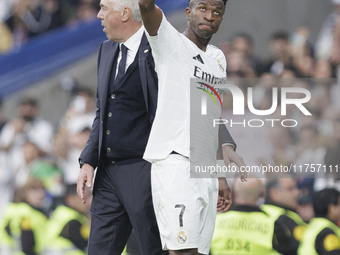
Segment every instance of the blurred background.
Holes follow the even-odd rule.
[[[97,54],[101,43],[106,37],[96,16],[99,9],[99,0],[0,0],[0,218],[9,203],[22,195],[18,190],[23,189],[31,177],[40,180],[43,186],[31,181],[29,187],[37,190],[42,187],[45,194],[37,205],[48,217],[57,206],[65,202],[65,194],[72,194],[72,186],[76,181],[79,170],[78,158],[88,138],[95,112]],[[292,79],[289,86],[304,87],[312,92],[312,99],[308,106],[314,118],[299,119],[301,125],[294,129],[276,128],[269,132],[263,131],[256,133],[231,130],[241,155],[252,164],[270,163],[275,165],[297,163],[337,164],[340,150],[340,83],[340,0],[229,0],[223,22],[219,31],[210,42],[221,48],[225,54],[228,64],[227,73],[230,78],[257,78],[243,87],[254,87],[254,107],[260,109],[268,109],[272,99],[270,95],[272,87],[284,86],[288,84],[277,85],[272,79],[283,78]],[[301,205],[311,204],[314,191],[329,187],[340,188],[337,174],[325,174],[316,180],[307,178],[296,181]],[[180,31],[184,31],[186,24],[184,11],[188,0],[157,0],[157,4],[162,8],[170,22]],[[261,150],[269,157],[260,159],[253,150]],[[310,206],[306,210],[306,222],[311,218],[312,210]],[[229,105],[225,105],[224,117],[228,118]],[[295,116],[297,112],[291,111],[288,117]],[[250,135],[253,142],[249,147]],[[315,80],[306,82],[305,78]]]

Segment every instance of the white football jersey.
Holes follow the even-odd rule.
[[[154,120],[147,146],[144,155],[144,159],[153,162],[157,160],[165,159],[173,150],[187,157],[190,157],[190,86],[192,78],[196,78],[205,83],[214,85],[226,83],[226,61],[223,52],[214,46],[208,45],[205,52],[200,49],[190,40],[184,35],[176,30],[166,19],[164,14],[157,36],[151,36],[147,34],[156,66],[156,71],[158,75],[159,83],[158,102],[155,120]],[[214,97],[220,105],[218,97],[210,88],[203,84],[196,84],[203,89],[197,89],[201,95],[209,91]],[[205,135],[211,135],[217,142],[217,134],[213,134],[209,132]],[[216,150],[210,153],[216,158]],[[207,100],[211,99],[209,94]],[[217,150],[217,144],[214,142],[216,148]]]

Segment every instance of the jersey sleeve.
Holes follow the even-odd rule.
[[[170,55],[172,53],[181,46],[182,42],[182,36],[168,21],[163,13],[161,24],[159,28],[156,36],[150,36],[148,32],[146,30],[146,34],[149,42],[152,49],[153,55],[155,57],[162,57]]]

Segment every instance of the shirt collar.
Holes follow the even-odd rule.
[[[139,48],[140,44],[144,31],[144,26],[142,25],[140,29],[125,42],[123,43],[128,49],[130,54],[136,54]],[[120,43],[119,46],[120,49],[122,43]]]

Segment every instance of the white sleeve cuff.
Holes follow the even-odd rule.
[[[222,145],[222,149],[224,146],[232,146],[233,149],[235,149],[235,148],[234,144],[228,143],[223,143]]]

